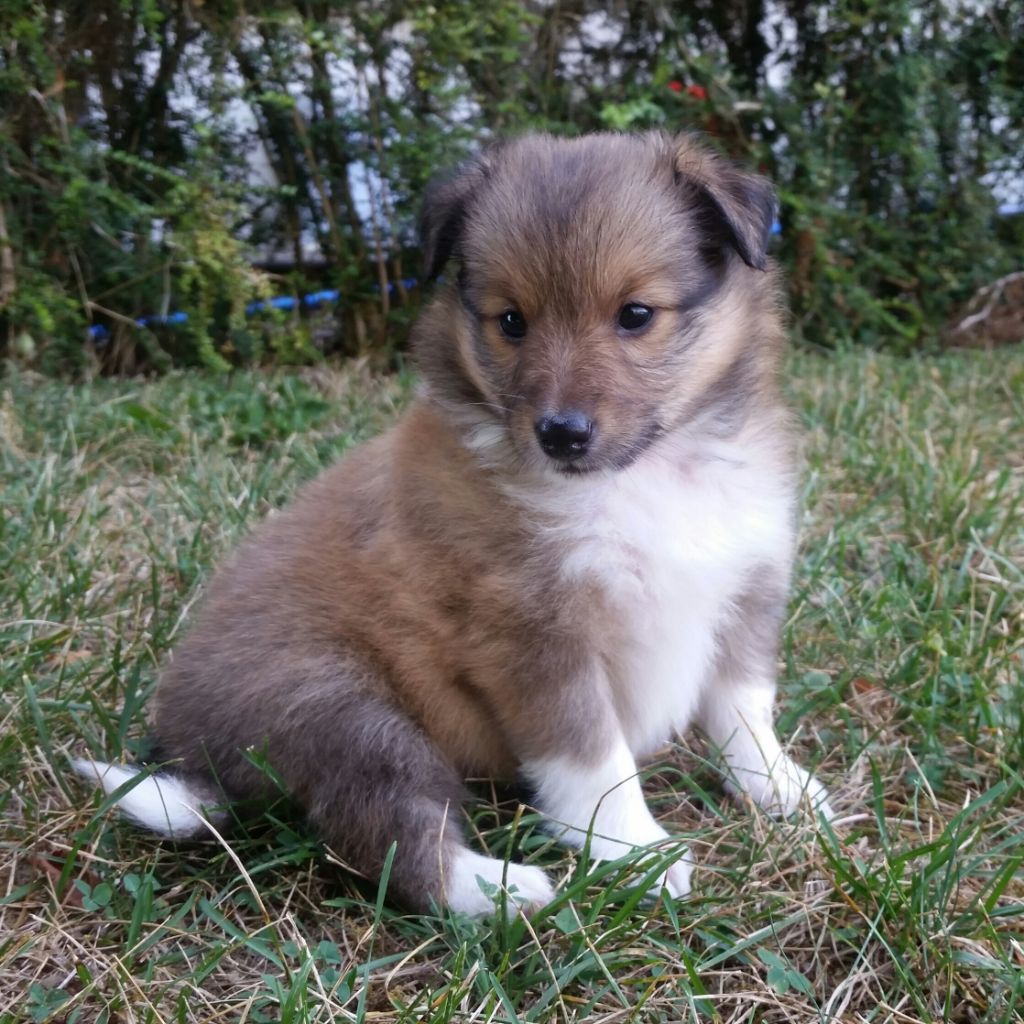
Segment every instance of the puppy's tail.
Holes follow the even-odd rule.
[[[117,793],[116,807],[131,821],[166,838],[179,839],[198,837],[208,833],[206,822],[222,822],[227,815],[222,811],[212,812],[208,809],[224,801],[209,790],[172,774],[151,775],[138,778],[143,769],[134,765],[116,765],[85,759],[75,759],[71,765],[79,775],[98,783],[108,796]]]

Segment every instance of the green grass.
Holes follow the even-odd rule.
[[[648,772],[647,789],[658,816],[689,837],[700,866],[692,899],[647,905],[623,881],[639,868],[627,862],[593,868],[554,846],[509,799],[483,797],[469,813],[476,842],[544,864],[562,883],[557,903],[536,918],[491,925],[445,916],[402,916],[383,904],[375,887],[344,873],[299,821],[279,809],[216,840],[173,848],[118,822],[96,795],[67,776],[70,755],[134,756],[145,733],[144,709],[157,672],[213,564],[249,526],[341,451],[389,423],[409,393],[409,381],[373,379],[357,368],[219,378],[191,375],[71,387],[18,372],[1,381],[2,502],[0,634],[0,1021],[276,1021],[1016,1021],[1024,1004],[1024,350],[902,362],[866,354],[792,358],[790,390],[807,428],[803,542],[783,651],[781,728],[832,788],[843,817],[834,829],[773,821],[723,799],[698,738],[667,752]]]

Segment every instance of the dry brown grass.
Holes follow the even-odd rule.
[[[804,548],[786,634],[782,728],[831,785],[845,816],[832,829],[774,821],[724,800],[699,740],[671,750],[651,768],[646,786],[659,815],[689,837],[700,866],[693,898],[675,905],[637,903],[623,880],[642,869],[625,861],[593,868],[551,844],[509,796],[482,787],[470,821],[482,844],[542,863],[563,882],[557,902],[534,920],[488,925],[449,917],[403,917],[382,906],[375,888],[338,868],[286,806],[201,844],[176,849],[123,826],[66,774],[67,757],[87,750],[110,757],[137,754],[156,665],[180,628],[210,566],[241,532],[344,446],[379,429],[402,403],[406,382],[376,380],[360,369],[215,379],[189,375],[73,388],[18,374],[8,378],[0,410],[3,480],[0,756],[4,779],[0,868],[0,1020],[5,1021],[667,1021],[1017,1021],[1024,998],[1024,798],[1022,792],[1024,665],[1024,352],[1010,350],[907,363],[862,354],[793,360],[792,392],[808,426]]]

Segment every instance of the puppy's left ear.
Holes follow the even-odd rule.
[[[748,266],[761,271],[767,269],[767,249],[777,209],[777,202],[773,186],[764,177],[743,170],[690,134],[675,139],[674,166],[676,183],[688,192],[700,211],[702,226],[712,243],[733,248]]]
[[[420,219],[420,233],[425,273],[428,281],[435,280],[456,250],[461,237],[469,203],[473,195],[487,176],[489,165],[486,156],[478,156],[467,161],[450,173],[431,182],[426,189]]]

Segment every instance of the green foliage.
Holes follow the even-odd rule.
[[[1024,27],[1018,7],[994,4],[981,9],[905,0],[846,0],[842,3],[804,5],[805,31],[796,39],[791,83],[770,95],[773,129],[764,139],[786,145],[773,147],[774,169],[783,197],[782,259],[791,270],[793,308],[802,333],[817,342],[839,337],[906,352],[933,335],[952,308],[986,281],[1010,269],[1019,257],[1012,247],[994,244],[996,202],[982,180],[987,174],[1021,190],[1024,107],[1019,90],[1024,61],[1009,62],[1007,44]],[[973,58],[965,60],[964,47],[972,47]]]
[[[948,317],[978,286],[1018,264],[1024,217],[997,221],[992,186],[1018,201],[1024,175],[1024,50],[1024,8],[1007,0],[952,5],[943,0],[813,0],[634,3],[424,0],[278,0],[249,10],[231,0],[204,3],[101,0],[89,4],[0,0],[0,343],[9,355],[48,369],[129,371],[194,363],[217,369],[264,360],[311,361],[326,351],[389,357],[401,346],[419,300],[414,222],[426,179],[487,139],[531,128],[567,134],[596,129],[704,129],[728,154],[763,168],[777,181],[782,207],[777,254],[786,269],[797,333],[816,346],[850,341],[907,352],[930,342]],[[271,294],[299,294],[325,288],[339,290],[342,300],[313,322],[298,313],[245,317],[246,304]],[[180,326],[136,326],[139,316],[188,313]],[[88,326],[101,325],[108,335],[90,341]]]

